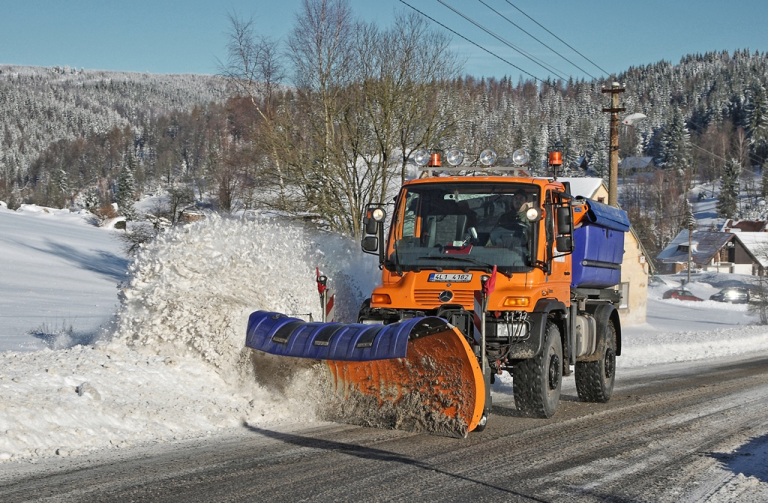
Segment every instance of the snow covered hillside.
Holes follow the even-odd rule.
[[[359,253],[357,243],[274,220],[209,218],[167,233],[141,251],[132,263],[123,256],[115,231],[91,227],[83,215],[26,206],[15,212],[0,207],[0,350],[0,461],[30,460],[48,456],[82,455],[97,450],[204,435],[248,421],[249,425],[315,421],[316,374],[312,368],[300,363],[287,367],[243,348],[248,313],[259,308],[294,314],[320,313],[314,276],[317,266],[332,279],[339,296],[338,314],[341,319],[353,320],[360,302],[377,280],[379,272],[374,257]],[[752,325],[756,318],[743,307],[709,301],[693,303],[661,299],[662,292],[679,284],[674,276],[650,287],[648,324],[625,328],[623,354],[618,360],[619,370],[672,362],[738,355],[768,348],[768,328]],[[689,288],[704,299],[716,290],[720,276],[698,276]],[[509,379],[497,383],[493,393],[510,394]]]

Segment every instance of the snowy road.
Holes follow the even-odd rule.
[[[269,221],[210,218],[161,237],[128,266],[128,276],[109,230],[92,231],[77,214],[29,208],[19,212],[0,211],[6,229],[0,255],[10,266],[0,271],[0,284],[9,285],[0,306],[0,350],[0,501],[237,501],[350,500],[711,501],[768,501],[768,352],[768,332],[745,306],[708,301],[692,303],[661,299],[664,291],[679,284],[679,275],[663,277],[649,288],[647,324],[623,328],[616,394],[608,405],[578,403],[572,379],[566,379],[563,399],[553,420],[521,419],[514,410],[511,381],[503,378],[493,386],[495,407],[487,430],[463,440],[326,423],[315,415],[317,376],[306,367],[275,363],[242,350],[247,315],[256,308],[307,314],[317,308],[315,274],[317,265],[336,282],[340,320],[356,315],[361,296],[378,280],[378,269],[347,240]],[[750,283],[751,277],[701,272],[689,286],[701,299],[734,282]],[[75,323],[95,314],[109,331]],[[36,225],[50,242],[23,233]],[[70,281],[54,282],[48,264]],[[120,277],[121,309],[113,312]],[[97,300],[79,292],[101,292]],[[281,278],[296,278],[290,289]],[[71,287],[65,295],[58,290],[61,284]],[[63,303],[67,309],[44,312]]]
[[[578,403],[571,379],[567,379],[559,411],[552,420],[520,418],[509,396],[499,394],[487,430],[463,440],[333,424],[275,429],[252,426],[202,440],[107,453],[81,461],[48,459],[34,465],[5,465],[13,470],[0,474],[0,500],[7,502],[35,500],[58,501],[345,501],[400,500],[479,501],[765,501],[768,470],[762,463],[768,440],[768,353],[757,359],[736,361],[726,364],[682,363],[627,370],[617,381],[614,397],[608,404]]]

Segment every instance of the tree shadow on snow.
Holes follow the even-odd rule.
[[[312,449],[319,449],[373,461],[392,462],[398,463],[427,471],[431,473],[438,473],[459,480],[465,481],[532,501],[545,501],[530,495],[520,493],[509,489],[485,482],[473,479],[463,475],[449,472],[431,464],[399,454],[380,449],[353,444],[324,439],[272,431],[260,428],[244,423],[244,427],[250,431],[289,444]]]
[[[103,339],[104,333],[102,329],[86,332],[76,332],[72,323],[63,322],[59,325],[57,324],[51,325],[44,323],[38,327],[27,332],[30,335],[42,341],[50,350],[57,350],[70,348],[78,345],[87,346],[91,346],[98,340]]]
[[[27,245],[31,248],[46,253],[53,254],[74,264],[85,270],[93,272],[107,277],[113,280],[120,281],[124,279],[128,266],[129,261],[127,259],[106,251],[83,250],[59,243],[46,240],[47,249],[39,248]]]
[[[764,483],[768,482],[768,434],[750,440],[731,453],[707,453],[707,455],[720,462],[721,466],[730,471],[735,475],[742,474],[746,477],[754,477]]]

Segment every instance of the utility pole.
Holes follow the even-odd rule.
[[[603,112],[607,112],[611,113],[610,124],[610,143],[609,166],[609,187],[608,204],[615,207],[618,206],[617,190],[618,170],[619,143],[618,138],[619,113],[627,110],[619,105],[619,94],[625,92],[625,88],[621,86],[618,82],[613,82],[610,89],[602,89],[601,93],[611,93],[611,108],[603,108]]]

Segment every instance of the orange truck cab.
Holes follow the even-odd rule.
[[[433,176],[405,182],[396,198],[389,227],[385,234],[384,206],[370,205],[364,224],[363,251],[379,255],[382,281],[361,308],[358,322],[389,324],[420,316],[438,316],[462,331],[478,357],[486,361],[491,379],[505,370],[513,375],[515,400],[519,409],[546,418],[553,414],[559,395],[560,379],[575,368],[580,397],[592,401],[608,401],[613,387],[616,355],[620,354],[621,329],[617,308],[621,297],[614,287],[619,282],[624,232],[630,227],[623,211],[592,201],[571,197],[568,186],[554,179],[529,177],[516,170],[515,176]],[[495,289],[487,295],[485,310],[480,313],[475,294],[495,269]],[[481,315],[485,324],[483,355],[476,327]],[[539,373],[545,375],[542,382],[533,383]]]

